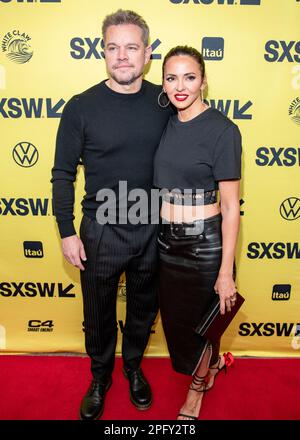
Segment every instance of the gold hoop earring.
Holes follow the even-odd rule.
[[[161,108],[165,108],[170,104],[170,100],[167,97],[167,95],[163,89],[158,96],[158,104]],[[161,98],[163,98],[163,100],[161,103]]]

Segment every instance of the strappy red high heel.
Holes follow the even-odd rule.
[[[223,354],[224,360],[225,361],[222,367],[220,367],[221,357],[220,355],[219,357],[218,364],[214,367],[210,367],[209,370],[217,370],[216,374],[212,374],[208,373],[208,377],[207,384],[205,391],[209,391],[213,388],[216,376],[220,373],[223,369],[225,373],[227,373],[227,369],[234,364],[234,358],[231,352],[228,352]],[[211,382],[212,379],[212,381],[211,385],[207,385]]]

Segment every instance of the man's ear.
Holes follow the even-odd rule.
[[[148,62],[150,61],[150,59],[152,52],[152,46],[150,45],[146,47],[145,50],[145,65],[149,63]]]

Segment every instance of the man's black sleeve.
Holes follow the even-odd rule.
[[[65,106],[62,115],[57,134],[54,166],[52,169],[52,177],[51,181],[53,186],[53,207],[61,237],[64,238],[76,234],[73,222],[74,218],[73,210],[74,208],[74,183],[76,179],[77,169],[82,152],[84,142],[83,121],[80,112],[80,104],[78,96],[74,96]]]

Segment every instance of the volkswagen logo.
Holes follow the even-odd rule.
[[[31,167],[36,164],[37,160],[38,162],[39,154],[37,148],[32,144],[29,142],[19,142],[14,148],[12,154],[14,160],[19,166],[24,167]]]
[[[280,206],[280,215],[286,220],[295,220],[300,217],[300,199],[296,197],[289,197],[282,202]]]

